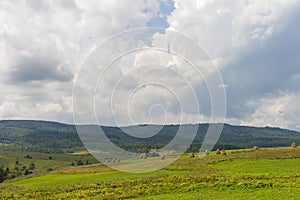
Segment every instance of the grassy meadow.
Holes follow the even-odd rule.
[[[161,170],[142,174],[134,174],[116,171],[96,162],[91,156],[83,152],[70,154],[53,154],[51,160],[49,160],[49,154],[33,153],[30,160],[35,162],[39,173],[26,176],[21,176],[14,179],[7,180],[0,185],[0,199],[271,199],[299,199],[300,195],[300,148],[284,147],[286,148],[274,148],[253,150],[249,149],[235,150],[227,151],[227,156],[217,155],[212,151],[210,155],[203,158],[189,158],[189,155],[184,155],[174,163]],[[27,163],[29,159],[23,157],[29,153],[4,152],[0,157],[0,161],[13,165],[15,161],[15,156],[19,156],[19,162]],[[70,166],[70,163],[79,159],[86,160],[90,160],[92,164],[81,166]],[[50,167],[54,169],[51,172],[44,170]]]

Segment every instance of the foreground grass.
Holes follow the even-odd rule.
[[[282,148],[275,149],[263,149],[255,151],[248,150],[238,151],[233,151],[227,156],[212,155],[201,159],[195,158],[191,159],[185,156],[164,169],[154,172],[143,174],[132,174],[112,170],[102,165],[96,165],[80,167],[67,167],[45,175],[27,177],[8,181],[0,185],[0,199],[123,199],[127,198],[140,199],[251,199],[299,199],[300,195],[300,149]]]
[[[184,192],[176,192],[169,194],[165,194],[148,197],[142,197],[136,199],[145,200],[159,200],[163,199],[174,200],[183,199],[181,200],[198,199],[220,199],[224,200],[241,199],[247,199],[251,200],[264,199],[280,200],[285,199],[299,199],[299,193],[298,189],[294,188],[285,188],[287,190],[283,191],[284,188],[273,188],[253,189],[238,188],[236,189],[231,188],[226,190],[222,189],[208,187],[206,188],[197,188],[190,191]]]
[[[56,187],[59,186],[68,186],[76,184],[100,183],[107,182],[112,180],[115,181],[135,179],[142,178],[151,177],[155,177],[169,175],[179,175],[186,174],[189,172],[183,171],[178,172],[174,171],[160,170],[155,172],[143,174],[134,174],[117,171],[113,171],[102,173],[96,172],[98,173],[84,173],[86,174],[72,173],[70,174],[66,173],[62,174],[58,173],[48,174],[43,176],[29,177],[15,181],[7,182],[12,184],[18,186],[34,188]]]

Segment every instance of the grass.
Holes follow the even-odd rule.
[[[263,159],[257,159],[253,160],[247,159],[237,159],[225,161],[216,165],[216,168],[219,169],[224,172],[234,174],[255,174],[253,175],[260,174],[281,175],[287,175],[300,173],[300,165],[299,167],[300,162],[300,158],[290,159],[277,159],[273,160],[265,159],[261,158]]]
[[[290,199],[298,199],[299,195],[298,189],[289,189],[284,192],[283,193],[282,188],[262,189],[243,189],[221,190],[209,188],[200,188],[196,189],[191,189],[191,191],[183,192],[168,194],[157,195],[149,197],[145,197],[137,198],[135,199],[144,200],[159,200],[163,199],[174,200],[180,199],[184,200],[197,199],[209,199],[207,200],[214,199],[212,200],[220,199],[224,200],[241,199],[255,200],[260,199],[271,199],[275,200]]]
[[[115,181],[124,180],[135,179],[143,177],[144,178],[149,176],[153,177],[154,176],[160,177],[161,176],[165,176],[166,174],[170,175],[177,174],[175,175],[188,174],[185,171],[177,172],[176,171],[172,172],[164,170],[160,170],[155,172],[142,174],[135,174],[127,173],[119,171],[102,172],[90,173],[53,173],[41,176],[35,176],[27,177],[23,179],[15,181],[8,182],[16,186],[21,186],[35,188],[52,187],[61,186],[65,186],[77,184],[94,183],[101,183],[107,181]]]
[[[255,150],[247,149],[227,151],[227,156],[214,155],[214,153],[201,159],[197,158],[190,159],[185,155],[164,169],[153,172],[141,174],[132,174],[113,170],[101,164],[97,164],[77,167],[63,166],[48,174],[34,175],[19,178],[7,181],[0,185],[0,199],[271,199],[299,199],[300,193],[300,149],[281,148]],[[68,162],[79,154],[67,155]],[[43,154],[40,158],[45,158]]]
[[[15,164],[17,159],[19,163],[19,166],[25,165],[27,166],[31,163],[35,163],[37,170],[43,171],[48,168],[59,169],[64,168],[71,165],[72,161],[75,165],[77,160],[82,159],[85,163],[87,159],[91,163],[98,163],[98,162],[95,158],[88,154],[50,154],[34,152],[24,152],[6,151],[2,151],[0,155],[0,165],[4,165],[4,167],[8,167],[12,168],[17,164]],[[25,158],[26,155],[31,155],[32,159]]]

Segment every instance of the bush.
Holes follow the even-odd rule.
[[[30,173],[31,172],[27,169],[25,169],[24,174],[25,175],[29,175]]]
[[[5,180],[6,180],[8,174],[7,170],[5,170],[2,166],[0,169],[0,183],[4,181]]]
[[[53,168],[50,167],[45,170],[47,171],[53,171]]]
[[[23,158],[32,159],[32,156],[31,156],[28,154]]]
[[[84,164],[84,163],[80,158],[77,162],[77,166],[85,165]]]
[[[28,169],[30,170],[34,170],[36,168],[34,163],[30,163]]]

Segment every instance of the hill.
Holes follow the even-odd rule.
[[[4,120],[0,122],[0,150],[21,151],[52,153],[60,153],[80,151],[85,149],[77,133],[74,125],[64,124],[56,122],[25,120]],[[220,138],[215,148],[224,147],[227,149],[246,148],[256,145],[260,147],[267,147],[288,146],[293,142],[300,143],[300,132],[283,129],[267,127],[258,127],[236,126],[225,124]],[[147,152],[151,149],[161,147],[168,143],[175,135],[180,125],[166,125],[159,133],[146,139],[138,138],[125,134],[120,128],[114,127],[102,126],[105,133],[112,141],[123,148],[137,152]],[[208,128],[209,124],[195,124],[193,125],[185,125],[188,131],[198,125],[198,130],[197,135],[189,151],[198,151],[199,148]],[[132,126],[128,127],[124,127],[125,130],[138,131],[138,126]],[[149,125],[148,129],[157,129],[158,125]]]

